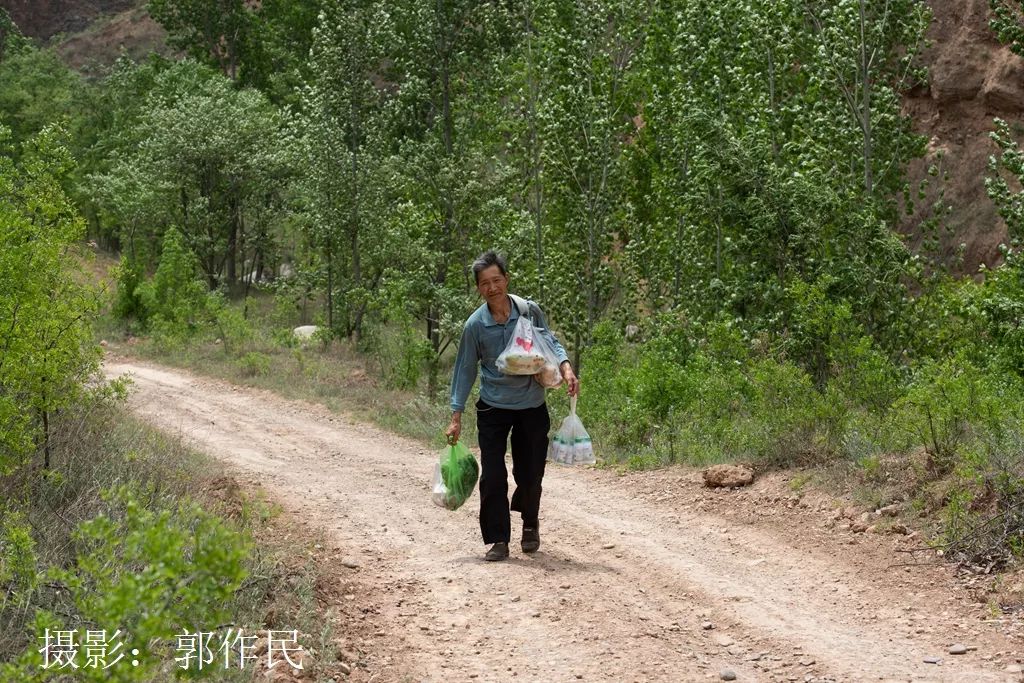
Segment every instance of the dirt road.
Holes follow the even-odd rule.
[[[362,681],[719,681],[724,669],[733,670],[738,681],[1014,681],[1022,678],[1008,669],[1024,652],[1019,623],[993,617],[955,588],[948,569],[939,565],[892,567],[912,558],[892,551],[903,539],[836,529],[827,502],[779,497],[786,488],[765,480],[744,491],[716,493],[702,489],[695,474],[683,469],[623,476],[607,471],[548,466],[541,519],[542,549],[533,557],[519,553],[515,518],[512,558],[504,563],[484,563],[476,518],[477,496],[456,513],[437,508],[429,501],[429,479],[436,456],[421,445],[309,404],[286,401],[267,393],[147,365],[110,361],[108,375],[130,374],[136,386],[130,405],[141,416],[228,464],[244,478],[257,479],[290,510],[322,529],[344,554],[360,560],[351,572],[366,592],[359,596],[375,624],[360,645],[371,654]],[[970,648],[965,655],[947,653],[955,642]]]

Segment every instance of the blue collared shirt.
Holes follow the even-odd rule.
[[[495,361],[508,344],[515,329],[520,312],[510,299],[511,310],[509,318],[503,325],[495,321],[485,302],[469,316],[464,327],[453,372],[451,387],[451,410],[461,412],[465,410],[465,405],[480,368],[481,380],[480,399],[494,407],[510,409],[525,409],[538,407],[545,402],[545,389],[530,375],[505,375],[496,368]],[[551,345],[558,357],[559,364],[569,359],[561,344],[550,331],[543,313],[535,302],[528,301],[530,316],[537,333],[543,335]]]

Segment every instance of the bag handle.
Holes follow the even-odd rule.
[[[509,296],[518,310],[520,316],[528,318],[531,324],[535,326],[535,322],[533,318],[533,314],[528,302],[520,296],[510,293]]]
[[[570,399],[570,415],[576,415],[577,396],[573,395]]]

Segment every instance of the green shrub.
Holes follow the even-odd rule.
[[[85,629],[106,631],[109,636],[120,629],[126,659],[109,668],[83,666],[80,659],[75,680],[90,681],[149,681],[174,657],[176,636],[186,629],[210,631],[229,620],[233,597],[245,578],[249,540],[194,503],[159,497],[152,490],[144,495],[124,487],[103,493],[104,511],[78,526],[73,536],[77,559],[71,568],[51,570],[49,580],[66,586],[53,610],[38,610],[33,625],[36,643],[46,630],[77,630],[81,639]],[[15,662],[0,668],[0,680],[47,680],[58,671],[42,668],[42,655],[35,643]],[[126,653],[135,648],[139,654]]]
[[[434,356],[430,341],[414,325],[414,321],[403,314],[395,314],[390,321],[368,326],[366,335],[363,340],[363,346],[371,352],[377,362],[385,386],[391,389],[409,390],[416,389],[427,370],[429,361]]]
[[[145,320],[146,314],[139,289],[144,280],[141,266],[129,260],[126,256],[122,256],[118,265],[113,269],[113,274],[116,284],[116,292],[112,312],[115,317],[122,320],[133,318],[141,320]]]
[[[1006,251],[1007,259],[1003,266],[987,273],[986,280],[979,297],[978,306],[985,323],[988,338],[991,342],[991,355],[995,364],[1001,368],[1014,373],[1024,379],[1024,257],[1018,252]]]
[[[905,433],[904,447],[908,449],[917,444],[924,444],[929,455],[929,467],[935,477],[950,472],[957,463],[962,447],[984,431],[999,430],[1006,413],[1004,390],[998,379],[977,366],[962,354],[942,361],[926,361],[918,368],[905,396],[895,403],[894,417]]]
[[[179,325],[191,330],[197,322],[206,300],[206,288],[198,278],[198,264],[195,256],[188,247],[182,234],[175,228],[170,228],[163,237],[159,265],[153,278],[139,285],[136,291],[147,319],[158,315],[165,321],[165,325]]]
[[[225,354],[230,355],[239,355],[255,338],[255,332],[252,326],[238,307],[230,305],[223,293],[219,291],[208,293],[204,307],[211,320],[214,332],[221,341]]]
[[[80,550],[75,568],[55,572],[55,578],[67,585],[81,621],[110,629],[118,628],[131,635],[132,646],[140,650],[140,665],[130,680],[146,680],[145,672],[159,668],[162,652],[150,651],[155,643],[173,643],[174,636],[184,630],[210,629],[230,619],[227,606],[245,577],[244,563],[249,542],[194,503],[183,501],[162,509],[148,509],[126,487],[107,494],[108,512],[80,525],[76,539]],[[106,673],[98,670],[96,680]]]
[[[249,377],[253,377],[267,374],[270,370],[271,358],[265,354],[257,352],[247,352],[236,361],[236,365],[244,376]]]
[[[23,515],[15,511],[0,509],[0,573],[0,591],[15,596],[33,589],[37,582],[37,562],[35,554],[35,544],[31,534],[31,530]]]

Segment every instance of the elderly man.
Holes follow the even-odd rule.
[[[520,512],[523,522],[521,546],[524,553],[534,552],[540,548],[539,511],[550,424],[545,398],[545,389],[530,375],[504,375],[494,363],[508,344],[521,314],[526,314],[534,325],[536,334],[543,335],[558,356],[560,372],[570,396],[578,395],[579,383],[564,349],[548,328],[544,315],[536,303],[508,294],[509,277],[505,260],[492,250],[477,258],[472,267],[478,292],[486,301],[469,316],[465,324],[452,377],[451,392],[452,419],[446,433],[453,445],[461,435],[461,417],[479,369],[481,380],[480,398],[476,404],[479,445],[481,453],[480,498],[480,526],[484,543],[491,546],[484,555],[487,561],[499,561],[508,558],[511,533],[511,510]],[[510,435],[515,490],[509,505],[505,457]]]

